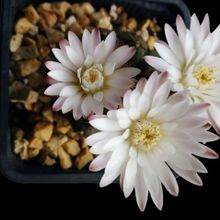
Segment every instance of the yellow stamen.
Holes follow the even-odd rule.
[[[207,67],[203,65],[202,65],[198,67],[194,73],[194,76],[197,80],[200,86],[211,86],[215,83],[216,79],[214,71],[214,69],[212,68]]]
[[[147,118],[143,118],[133,122],[130,128],[131,133],[130,134],[130,139],[131,145],[132,145],[140,149],[147,151],[152,149],[152,147],[156,145],[161,138],[161,133],[159,124],[151,119]]]

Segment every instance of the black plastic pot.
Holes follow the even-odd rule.
[[[92,173],[87,170],[79,171],[73,169],[64,171],[56,167],[43,167],[36,163],[21,161],[13,152],[11,146],[9,120],[10,116],[8,111],[9,103],[8,87],[9,85],[9,62],[10,58],[9,53],[9,40],[12,32],[16,14],[26,5],[31,3],[37,4],[43,1],[38,0],[1,0],[1,16],[0,23],[1,21],[0,50],[0,129],[0,170],[10,180],[21,183],[95,183],[99,182],[102,173]],[[102,7],[100,6],[108,7],[113,3],[124,6],[126,8],[130,15],[142,19],[148,17],[156,17],[160,25],[163,26],[166,22],[173,25],[177,14],[180,14],[184,19],[187,25],[190,23],[190,14],[188,9],[181,0],[101,0],[91,0],[92,4],[97,7]]]

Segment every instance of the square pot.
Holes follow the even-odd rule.
[[[24,183],[98,183],[102,175],[102,172],[92,173],[87,170],[78,171],[77,169],[63,170],[57,167],[44,167],[38,164],[34,161],[23,161],[13,152],[11,143],[9,121],[10,117],[9,110],[9,65],[10,61],[9,42],[12,33],[16,14],[23,9],[22,8],[30,3],[36,5],[43,2],[39,0],[2,0],[1,3],[0,20],[1,24],[0,29],[1,34],[0,49],[0,170],[7,178],[15,182]],[[173,25],[177,14],[180,14],[189,26],[190,14],[188,9],[181,0],[104,0],[103,1],[95,0],[89,1],[96,7],[108,7],[113,4],[121,5],[125,7],[130,16],[133,16],[139,19],[143,19],[147,17],[152,18],[156,17],[161,28],[166,23]],[[74,1],[78,3],[82,1]]]

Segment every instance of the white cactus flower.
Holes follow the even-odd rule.
[[[158,41],[160,42],[155,43],[155,47],[161,58],[150,56],[145,57],[146,62],[159,71],[169,71],[169,77],[173,84],[173,91],[181,91],[186,89],[190,91],[190,98],[193,103],[201,103],[206,102],[210,104],[210,106],[207,110],[207,117],[209,117],[210,122],[217,132],[220,133],[220,98],[219,94],[220,90],[220,61],[219,63],[220,55],[220,26],[210,34],[210,24],[208,15],[205,16],[201,25],[195,13],[191,18],[191,24],[190,29],[187,29],[181,17],[178,15],[176,21],[177,33],[167,24],[165,26],[165,32],[168,44]]]
[[[132,58],[136,50],[134,47],[122,46],[116,49],[116,32],[111,32],[104,41],[101,41],[100,31],[98,29],[94,29],[91,34],[88,30],[84,30],[82,42],[79,39],[73,32],[68,32],[68,41],[63,39],[60,43],[60,49],[54,48],[52,52],[59,62],[49,61],[45,64],[50,71],[48,74],[51,84],[46,90],[44,94],[52,96],[59,96],[53,107],[54,111],[62,110],[63,114],[73,110],[73,117],[77,120],[83,117],[87,117],[94,113],[98,114],[102,114],[104,107],[108,109],[114,109],[118,106],[125,91],[134,85],[134,80],[131,78],[135,76],[141,71],[139,69],[130,67],[124,67],[125,63]]]
[[[87,143],[92,146],[90,150],[92,153],[98,155],[90,165],[90,171],[98,171],[105,168],[104,174],[100,182],[101,187],[107,186],[120,176],[120,184],[125,196],[128,197],[134,189],[136,197],[137,203],[141,211],[145,209],[149,193],[153,201],[158,208],[162,210],[163,200],[162,183],[172,195],[177,196],[179,191],[177,181],[172,170],[185,179],[190,182],[197,185],[202,185],[202,181],[196,172],[206,173],[207,171],[203,164],[195,156],[207,158],[218,158],[217,154],[202,143],[217,140],[218,136],[210,132],[203,126],[207,123],[207,119],[198,115],[206,110],[209,104],[194,104],[190,105],[187,91],[178,92],[170,96],[170,83],[167,79],[168,73],[159,74],[153,73],[147,82],[143,77],[139,82],[133,91],[129,90],[125,93],[123,101],[123,107],[117,110],[112,110],[108,111],[107,116],[96,116],[89,122],[92,126],[101,131],[92,135],[87,138]]]

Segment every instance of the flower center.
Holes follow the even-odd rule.
[[[194,76],[198,82],[200,86],[206,86],[210,87],[211,86],[215,83],[216,79],[214,71],[214,69],[212,68],[207,67],[203,65],[200,65],[194,72],[193,74]]]
[[[90,92],[93,93],[98,91],[103,88],[104,80],[103,72],[103,68],[102,65],[97,64],[95,65],[94,65],[88,69],[83,68],[83,67],[78,70],[77,73],[82,89],[86,92]]]
[[[155,146],[161,138],[161,132],[160,127],[158,123],[151,119],[146,118],[142,118],[133,122],[130,128],[130,140],[132,145],[140,149],[147,151],[151,150],[153,146]]]

